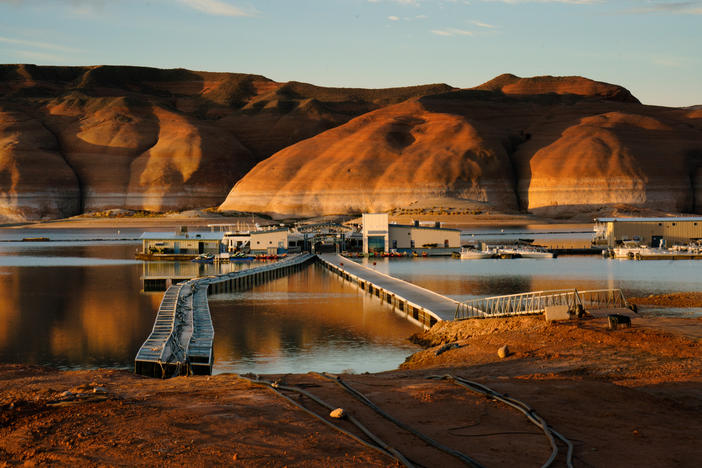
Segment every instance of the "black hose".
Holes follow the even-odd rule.
[[[299,388],[281,385],[271,382],[259,379],[253,379],[239,375],[237,375],[238,378],[247,381],[252,384],[264,386],[268,388],[300,409],[319,420],[328,426],[340,432],[365,446],[392,458],[409,468],[415,467],[408,459],[397,450],[383,442],[380,438],[371,432],[356,419],[347,413],[347,419],[366,435],[374,441],[376,445],[367,442],[350,432],[332,423],[326,419],[295,401],[280,391],[281,390],[291,391],[306,396],[320,405],[331,411],[336,408],[308,392]]]
[[[323,373],[321,374],[314,372],[312,374],[318,375],[328,380],[335,382],[349,393],[372,409],[377,413],[392,422],[399,427],[411,433],[433,447],[459,459],[468,465],[474,468],[485,468],[480,463],[459,451],[450,448],[443,445],[404,423],[398,420],[381,409],[363,394],[346,383],[338,376],[331,374]]]
[[[568,468],[572,468],[573,444],[565,437],[551,428],[542,417],[537,414],[530,406],[521,401],[499,393],[484,385],[459,377],[447,374],[443,376],[429,376],[430,379],[441,379],[450,380],[459,385],[470,390],[487,396],[502,402],[516,409],[524,414],[528,420],[544,431],[544,433],[548,439],[552,449],[551,455],[547,461],[541,466],[545,468],[549,467],[555,459],[558,453],[558,448],[554,436],[564,442],[568,446],[567,457],[567,464]]]

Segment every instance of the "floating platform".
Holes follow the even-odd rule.
[[[231,273],[192,279],[172,286],[167,289],[160,304],[151,334],[142,345],[135,358],[135,373],[158,378],[166,378],[178,375],[211,374],[214,360],[213,351],[214,331],[207,299],[208,295],[228,292],[248,288],[265,281],[283,276],[300,269],[305,265],[313,261],[316,257],[310,254],[299,254],[257,267]]]

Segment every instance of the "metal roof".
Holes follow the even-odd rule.
[[[222,232],[188,232],[186,237],[185,233],[165,232],[145,232],[139,238],[143,240],[203,240],[218,241],[222,240],[224,233]]]
[[[260,230],[256,231],[252,231],[250,234],[253,236],[255,235],[259,235],[277,232],[289,232],[289,228],[278,228],[280,229]]]
[[[459,229],[447,228],[432,226],[423,226],[407,225],[393,224],[389,224],[389,227],[395,227],[406,228],[426,230],[452,231],[461,232],[461,230]]]
[[[633,217],[629,218],[595,218],[595,222],[680,222],[691,221],[698,222],[702,221],[702,217]]]

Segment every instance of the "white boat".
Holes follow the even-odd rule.
[[[630,259],[635,258],[637,254],[641,254],[643,252],[648,251],[652,248],[633,241],[625,241],[620,247],[616,247],[612,249],[614,259],[615,258],[628,258]]]
[[[478,250],[464,247],[462,247],[460,253],[460,259],[483,259],[492,258],[495,253],[489,250],[483,251]]]
[[[544,249],[532,246],[514,246],[516,247],[500,248],[498,251],[499,256],[503,258],[555,258],[554,254]]]
[[[552,252],[544,251],[546,250],[530,249],[520,249],[520,256],[523,258],[553,258],[556,256]]]

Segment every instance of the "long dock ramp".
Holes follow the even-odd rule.
[[[572,312],[582,310],[628,308],[630,307],[621,289],[580,290],[574,289],[561,290],[539,291],[517,294],[507,295],[476,299],[460,303],[456,309],[454,319],[459,320],[474,318],[492,318],[545,313],[546,307],[565,306]]]
[[[135,357],[135,373],[162,378],[178,375],[201,374],[210,374],[214,360],[213,353],[214,332],[207,297],[209,295],[250,288],[257,284],[286,275],[301,268],[315,259],[313,254],[297,254],[276,262],[240,271],[214,276],[195,278],[172,286],[165,292],[159,307],[152,332],[143,344]]]
[[[317,254],[323,265],[343,278],[358,285],[362,289],[386,302],[407,319],[425,328],[429,328],[439,321],[453,320],[457,308],[460,303],[450,298],[408,282],[379,272],[371,268],[357,263],[337,254]]]

